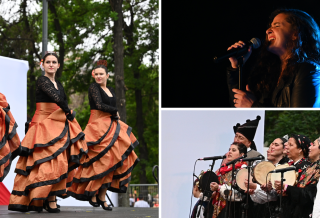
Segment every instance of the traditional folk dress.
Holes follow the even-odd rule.
[[[231,199],[226,200],[226,196],[224,194],[226,190],[231,190],[232,170],[232,165],[228,165],[230,166],[224,166],[219,169],[215,172],[219,177],[220,190],[214,193],[212,197],[212,201],[209,204],[211,208],[213,205],[213,211],[209,209],[209,217],[216,218],[225,217],[225,216],[228,212],[226,209],[227,204],[230,204],[231,210],[231,217],[236,218],[237,217],[241,217],[241,211],[242,213],[241,204],[243,199],[243,195],[239,192],[236,190],[232,190],[233,194],[231,195]],[[239,169],[244,165],[247,163],[243,162],[238,162],[235,166],[235,171]],[[235,213],[235,217],[234,216]]]
[[[131,178],[131,172],[139,160],[133,149],[139,144],[132,132],[132,128],[120,120],[116,117],[117,111],[115,93],[111,87],[108,87],[114,97],[109,97],[98,83],[92,83],[89,88],[89,101],[91,109],[91,113],[89,121],[84,131],[86,135],[86,140],[89,150],[88,155],[83,165],[78,168],[72,185],[68,190],[68,194],[79,200],[88,201],[102,189],[108,188],[109,191],[120,193],[125,193]]]
[[[67,99],[62,84],[56,80],[58,89],[56,89],[48,77],[44,76],[40,76],[37,81],[36,88],[36,111],[31,122],[27,133],[21,144],[22,148],[22,152],[17,164],[15,171],[17,174],[15,178],[13,190],[10,199],[9,210],[22,211],[42,211],[44,201],[50,196],[66,196],[67,189],[72,183],[75,169],[83,162],[84,156],[87,152],[87,146],[84,140],[84,135],[79,124],[74,117],[74,113],[68,108]]]
[[[10,169],[12,160],[20,153],[21,149],[20,143],[20,139],[16,131],[17,125],[14,118],[11,113],[10,109],[10,105],[7,103],[6,98],[1,92],[0,95],[0,182],[2,182],[8,173]]]

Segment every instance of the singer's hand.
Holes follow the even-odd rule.
[[[216,182],[211,182],[210,185],[210,189],[211,191],[215,191],[218,190],[219,186]]]
[[[229,47],[227,50],[229,50],[233,48],[241,48],[246,44],[242,41],[238,41],[240,42],[237,42]],[[230,57],[229,59],[231,63],[232,68],[238,68],[238,60],[234,57]],[[252,46],[250,46],[247,53],[243,56],[243,64],[247,61],[250,56],[252,52]]]
[[[255,190],[254,189],[249,189],[249,195],[255,194],[254,193]],[[245,193],[247,193],[247,190],[245,190]]]
[[[235,93],[234,96],[234,103],[235,107],[251,107],[256,99],[256,98],[251,92],[248,85],[247,84],[246,89],[248,91],[244,91],[237,89],[233,89],[231,90]]]
[[[265,184],[261,185],[261,189],[266,192],[270,192],[272,189],[272,184],[270,180],[267,184],[268,185]]]
[[[257,187],[257,184],[252,182],[249,182],[249,189],[253,189],[254,191]],[[247,188],[248,185],[248,178],[247,180],[246,178],[244,183]]]
[[[278,191],[281,190],[281,182],[277,180],[274,182],[275,189]],[[284,188],[284,184],[282,188],[283,190]]]

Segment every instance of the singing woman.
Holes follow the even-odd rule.
[[[232,170],[232,165],[226,166],[225,165],[216,171],[216,175],[218,175],[219,180],[219,184],[215,182],[210,183],[210,189],[214,192],[212,196],[212,200],[213,201],[209,202],[211,208],[213,204],[213,214],[210,214],[210,218],[224,217],[229,212],[226,210],[226,206],[228,203],[232,210],[231,216],[232,218],[235,213],[236,217],[241,217],[241,211],[242,213],[241,205],[243,198],[242,194],[237,191],[233,189],[232,192],[231,197],[226,200],[225,191],[227,190],[231,190]],[[241,143],[235,142],[230,146],[229,151],[226,155],[227,162],[234,160],[242,156],[247,153],[247,147]],[[237,162],[235,165],[235,169],[237,170],[247,164],[244,162]]]
[[[10,106],[7,101],[5,96],[0,92],[0,182],[2,182],[8,173],[10,169],[12,160],[20,153],[21,149],[20,143],[20,139],[16,131],[17,125],[13,116],[10,110]]]
[[[300,148],[296,150],[290,149],[291,145],[290,144],[288,157],[291,157],[290,153],[297,152],[302,152],[308,155],[308,159],[312,163],[305,168],[298,167],[299,176],[297,178],[297,183],[293,186],[287,185],[283,185],[282,189],[285,197],[283,199],[283,211],[280,217],[295,218],[308,218],[312,213],[314,198],[316,197],[317,189],[316,187],[319,179],[320,173],[320,163],[319,158],[320,152],[319,139],[315,140],[313,144],[306,136],[302,135],[293,135],[293,137]],[[278,192],[278,194],[281,189],[281,185],[280,181],[275,181],[275,187]],[[290,138],[288,142],[290,143]]]
[[[107,68],[107,62],[103,60],[97,62],[97,65],[92,72],[95,82],[90,85],[89,90],[89,100],[91,111],[90,119],[84,131],[86,135],[86,141],[89,149],[88,156],[83,165],[78,168],[75,177],[74,182],[68,190],[68,194],[79,200],[88,201],[92,206],[97,207],[101,206],[105,210],[112,210],[112,208],[105,202],[106,190],[119,193],[125,193],[131,178],[131,172],[139,160],[133,149],[139,144],[132,132],[132,128],[120,120],[120,117],[116,105],[116,99],[114,89],[107,85],[109,74]]]
[[[68,108],[67,98],[62,85],[59,81],[55,79],[55,75],[60,65],[58,55],[54,52],[46,52],[40,65],[45,72],[44,76],[40,76],[37,80],[36,85],[36,111],[33,117],[26,135],[21,144],[22,150],[15,171],[17,174],[15,178],[13,190],[10,199],[9,210],[20,211],[42,211],[43,208],[52,213],[57,213],[61,211],[57,207],[56,200],[56,196],[61,196],[66,195],[67,189],[72,183],[75,170],[84,158],[84,154],[88,152],[87,146],[84,140],[84,134],[75,118],[75,113]]]
[[[273,12],[270,17],[269,27],[266,31],[266,35],[265,42],[262,46],[260,55],[247,80],[246,91],[238,89],[238,60],[234,57],[229,58],[231,65],[227,72],[228,76],[228,84],[229,88],[230,104],[236,107],[320,107],[320,101],[319,97],[320,85],[319,81],[320,73],[320,33],[319,26],[309,14],[300,10],[292,9],[281,9]],[[242,41],[238,41],[227,49],[242,47],[246,44]],[[248,53],[242,57],[245,64],[251,54],[253,48],[249,47]]]

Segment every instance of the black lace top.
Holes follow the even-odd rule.
[[[100,86],[100,85],[96,83],[92,83],[89,88],[89,102],[91,110],[99,110],[110,113],[111,114],[116,114],[118,110],[117,111],[116,105],[116,101],[115,92],[113,88],[108,86],[107,87],[110,91],[112,93],[113,97],[109,97],[105,92]]]
[[[56,89],[54,85],[48,77],[44,76],[40,76],[37,81],[36,86],[36,103],[42,102],[51,103],[55,103],[66,113],[70,113],[70,109],[68,108],[68,104],[66,96],[62,84],[58,81],[56,81],[58,89],[59,90]]]

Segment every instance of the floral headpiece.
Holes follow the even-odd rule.
[[[41,59],[40,63],[40,67],[43,72],[44,70],[43,63],[43,59]]]
[[[295,138],[297,142],[298,142],[300,146],[299,146],[302,150],[305,155],[303,156],[308,156],[309,150],[309,148],[312,144],[311,140],[306,136],[304,135],[298,134],[300,135],[294,134],[293,133],[291,137]]]
[[[107,61],[105,60],[100,60],[96,62],[96,66],[105,65],[103,66],[107,67]],[[92,70],[92,77],[94,77],[94,70]]]

